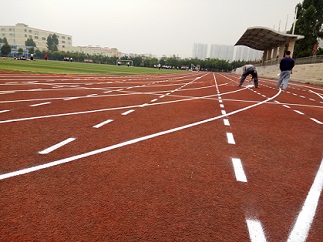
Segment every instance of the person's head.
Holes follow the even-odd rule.
[[[286,51],[285,54],[285,56],[289,57],[291,54],[291,52],[290,51]]]

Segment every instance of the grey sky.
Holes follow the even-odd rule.
[[[53,0],[9,0],[6,13],[2,10],[0,17],[0,25],[14,25],[18,23],[24,23],[31,27],[72,35],[73,39],[73,46],[82,45],[98,45],[102,47],[114,47],[124,53],[148,54],[150,53],[159,57],[163,55],[177,55],[183,58],[192,56],[193,43],[234,45],[248,27],[259,26],[278,29],[280,24],[280,30],[284,32],[287,21],[287,29],[289,30],[293,21],[295,6],[303,0],[174,0]]]

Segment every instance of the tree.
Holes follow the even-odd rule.
[[[11,48],[9,44],[5,44],[1,47],[1,51],[2,55],[6,56],[10,54],[11,52]]]
[[[50,34],[47,38],[47,47],[49,51],[58,51],[58,45],[59,43],[58,38],[56,34]]]
[[[25,46],[31,46],[36,47],[36,44],[31,37],[29,38],[25,41]]]
[[[19,56],[23,54],[23,49],[21,48],[18,49],[18,54]]]
[[[298,3],[296,7],[297,11],[297,21],[295,27],[295,33],[300,35],[304,35],[304,39],[299,40],[295,44],[294,57],[303,57],[313,55],[313,49],[314,45],[318,42],[318,38],[323,38],[322,24],[323,24],[323,0],[304,0],[302,4]]]

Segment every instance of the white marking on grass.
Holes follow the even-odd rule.
[[[96,128],[99,128],[106,124],[107,124],[113,121],[114,120],[111,119],[104,121],[92,127]]]
[[[299,214],[292,230],[288,238],[287,242],[302,242],[306,241],[311,225],[313,221],[319,200],[322,191],[323,183],[323,158],[321,163],[316,175],[313,183],[308,194],[301,210]]]
[[[75,140],[75,138],[69,138],[61,142],[50,147],[39,152],[37,153],[42,154],[47,154],[67,144]]]
[[[235,174],[237,182],[238,181],[243,182],[247,182],[247,180],[242,164],[241,160],[238,158],[232,158],[232,161]]]

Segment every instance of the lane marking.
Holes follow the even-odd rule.
[[[226,111],[225,110],[221,110],[221,114],[224,115],[226,114]]]
[[[302,242],[306,241],[310,228],[314,218],[318,203],[322,191],[323,183],[323,158],[321,163],[316,175],[313,183],[308,194],[301,210],[298,216],[294,226],[288,238],[287,242]]]
[[[243,182],[247,182],[247,180],[243,167],[241,160],[242,159],[236,158],[232,158],[232,161],[235,174],[237,182],[238,181]]]
[[[261,224],[260,221],[256,220],[248,219],[246,221],[247,223],[249,234],[251,242],[265,242],[267,241]]]
[[[226,126],[230,126],[229,120],[227,119],[223,119],[224,125]]]
[[[297,110],[292,110],[295,112],[299,114],[303,115],[305,114]]]
[[[314,118],[310,118],[311,120],[319,124],[323,124],[323,122],[320,121]]]
[[[39,106],[50,104],[52,102],[45,102],[41,103],[35,104],[30,105],[30,107],[34,107]]]
[[[61,142],[50,147],[39,152],[37,153],[42,154],[47,154],[67,144],[75,140],[77,138],[69,138]]]
[[[135,111],[136,110],[131,109],[133,110],[129,110],[127,111],[122,113],[121,115],[127,115]]]
[[[227,135],[227,139],[229,144],[235,144],[235,141],[232,133],[228,132],[225,134]]]
[[[99,128],[105,125],[106,124],[107,124],[113,121],[114,120],[111,119],[104,121],[92,127],[97,128]]]
[[[1,113],[9,112],[11,110],[0,110],[0,114]]]
[[[154,99],[152,100],[151,101],[151,102],[155,102],[159,99]]]
[[[12,177],[21,175],[33,172],[52,167],[80,159],[98,154],[115,149],[132,144],[157,137],[175,132],[186,129],[206,123],[210,122],[226,117],[242,112],[270,101],[280,95],[281,91],[280,88],[277,93],[272,97],[262,101],[246,107],[233,111],[227,114],[214,117],[193,123],[182,126],[164,131],[159,132],[145,136],[137,138],[110,146],[109,146],[88,152],[66,158],[36,166],[15,171],[6,173],[0,175],[0,180],[7,179]]]
[[[290,107],[286,105],[282,105],[285,107],[290,109]]]

